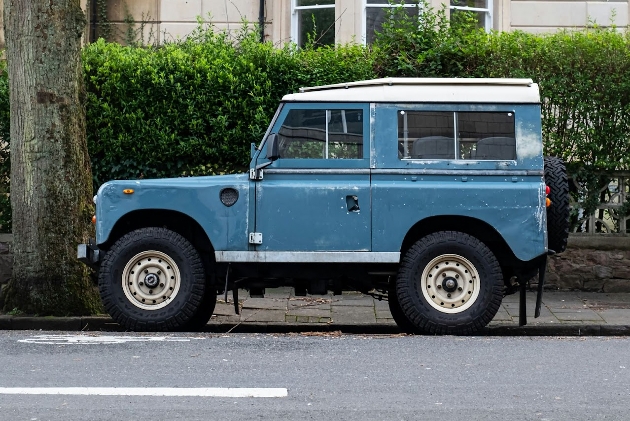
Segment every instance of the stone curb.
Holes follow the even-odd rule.
[[[339,331],[343,333],[354,334],[400,334],[398,327],[392,324],[319,324],[297,323],[251,322],[241,323],[214,323],[210,322],[202,331],[212,333],[305,333],[310,332],[327,333]],[[40,317],[0,316],[0,330],[31,330],[54,331],[95,331],[120,332],[124,330],[109,317],[98,316],[82,317]],[[620,325],[590,324],[586,325],[572,324],[557,324],[553,325],[507,326],[490,326],[473,336],[630,336],[630,325]]]

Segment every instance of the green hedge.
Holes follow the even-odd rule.
[[[244,32],[236,39],[201,28],[187,40],[154,48],[126,47],[101,40],[87,47],[83,55],[88,95],[87,117],[89,150],[92,161],[95,187],[112,178],[173,177],[182,175],[213,174],[243,170],[249,163],[250,143],[260,141],[283,95],[295,91],[301,86],[333,83],[374,77],[372,57],[366,49],[358,46],[298,50],[291,46],[279,49],[268,43],[259,43],[255,32]]]

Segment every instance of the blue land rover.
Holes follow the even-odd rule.
[[[98,269],[98,284],[105,308],[123,328],[139,331],[195,330],[209,322],[218,294],[247,289],[254,295],[263,295],[266,287],[293,286],[296,295],[337,293],[350,289],[387,298],[394,319],[405,332],[441,334],[466,334],[482,329],[493,319],[505,294],[521,290],[521,324],[525,324],[525,284],[538,274],[538,314],[548,254],[565,250],[568,231],[568,184],[562,160],[542,157],[539,87],[529,79],[412,79],[390,78],[308,88],[284,97],[259,147],[253,147],[250,168],[247,174],[169,179],[112,181],[101,186],[96,197],[96,242],[79,246],[79,259]]]

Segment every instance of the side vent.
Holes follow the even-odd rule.
[[[236,203],[239,197],[239,194],[237,190],[233,188],[225,188],[221,190],[220,195],[220,199],[223,204],[227,207],[230,207]]]

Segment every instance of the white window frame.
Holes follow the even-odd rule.
[[[335,1],[332,1],[332,4],[315,5],[309,6],[297,6],[298,0],[291,0],[291,41],[299,46],[299,27],[298,12],[301,10],[329,9],[335,9]],[[336,31],[335,33],[335,39],[336,37]]]
[[[379,8],[384,9],[400,7],[411,8],[417,7],[421,9],[420,5],[417,5],[410,0],[406,0],[404,4],[396,4],[392,5],[386,0],[382,0],[382,3],[372,4],[368,4],[366,0],[362,0],[363,4],[362,30],[362,44],[365,45],[367,44],[367,15],[368,9],[373,8]],[[419,16],[422,11],[423,10],[419,10]]]
[[[454,6],[450,5],[450,0],[449,3],[449,12],[452,10],[456,10],[476,12],[481,12],[485,13],[485,18],[484,27],[486,32],[490,32],[493,28],[493,0],[486,0],[487,8],[481,8],[462,6]]]

